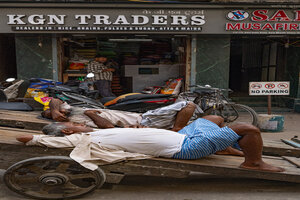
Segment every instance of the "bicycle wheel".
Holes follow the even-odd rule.
[[[227,105],[226,103],[224,109],[217,115],[224,117],[225,122],[230,124],[241,123],[251,124],[255,126],[257,126],[258,120],[258,116],[256,112],[251,108],[248,106],[240,104],[228,103]]]

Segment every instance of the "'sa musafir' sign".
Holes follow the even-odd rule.
[[[279,82],[250,82],[249,85],[249,95],[289,95],[290,86],[290,82],[283,82],[277,81]]]

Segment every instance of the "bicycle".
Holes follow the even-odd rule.
[[[180,94],[178,98],[186,99],[187,100],[191,100],[198,106],[202,109],[202,111],[198,109],[198,112],[195,112],[197,118],[212,114],[220,116],[224,118],[224,122],[229,123],[237,122],[248,123],[257,126],[258,120],[258,115],[253,109],[248,106],[241,104],[237,104],[229,100],[223,93],[224,91],[233,92],[229,89],[214,88],[208,85],[204,86],[198,85],[193,85],[189,87],[195,87],[196,89],[192,92],[185,92]]]

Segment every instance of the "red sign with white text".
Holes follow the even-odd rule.
[[[236,10],[230,11],[227,15],[227,17],[231,22],[226,23],[225,28],[226,31],[300,31],[300,10],[276,10],[260,9],[250,12],[243,10]]]

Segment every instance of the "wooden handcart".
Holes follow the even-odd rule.
[[[29,128],[33,129],[34,123],[42,125],[42,123],[49,123],[37,120],[33,123],[24,123],[29,119],[22,116],[17,120],[20,120],[16,127],[20,128],[0,127],[0,169],[6,169],[4,176],[4,182],[7,186],[11,190],[25,196],[38,199],[58,199],[77,198],[99,188],[105,183],[110,183],[117,184],[127,175],[141,175],[167,177],[184,178],[189,176],[190,172],[202,172],[214,174],[227,175],[231,177],[245,177],[272,180],[292,182],[300,183],[300,159],[293,157],[284,157],[264,156],[265,161],[276,166],[280,166],[284,168],[286,172],[278,173],[257,171],[238,168],[243,161],[243,157],[213,155],[199,160],[181,160],[157,158],[123,162],[100,166],[97,170],[93,171],[86,169],[68,157],[72,149],[55,149],[33,146],[26,146],[16,141],[15,138],[20,135],[29,134],[40,134],[41,131],[25,129]],[[292,148],[288,150],[284,149],[276,154],[284,153],[287,155],[300,155],[298,150]],[[3,117],[0,120],[0,126],[3,120],[9,121]],[[9,124],[13,125],[13,119],[11,119]],[[21,126],[27,126],[20,129]]]

